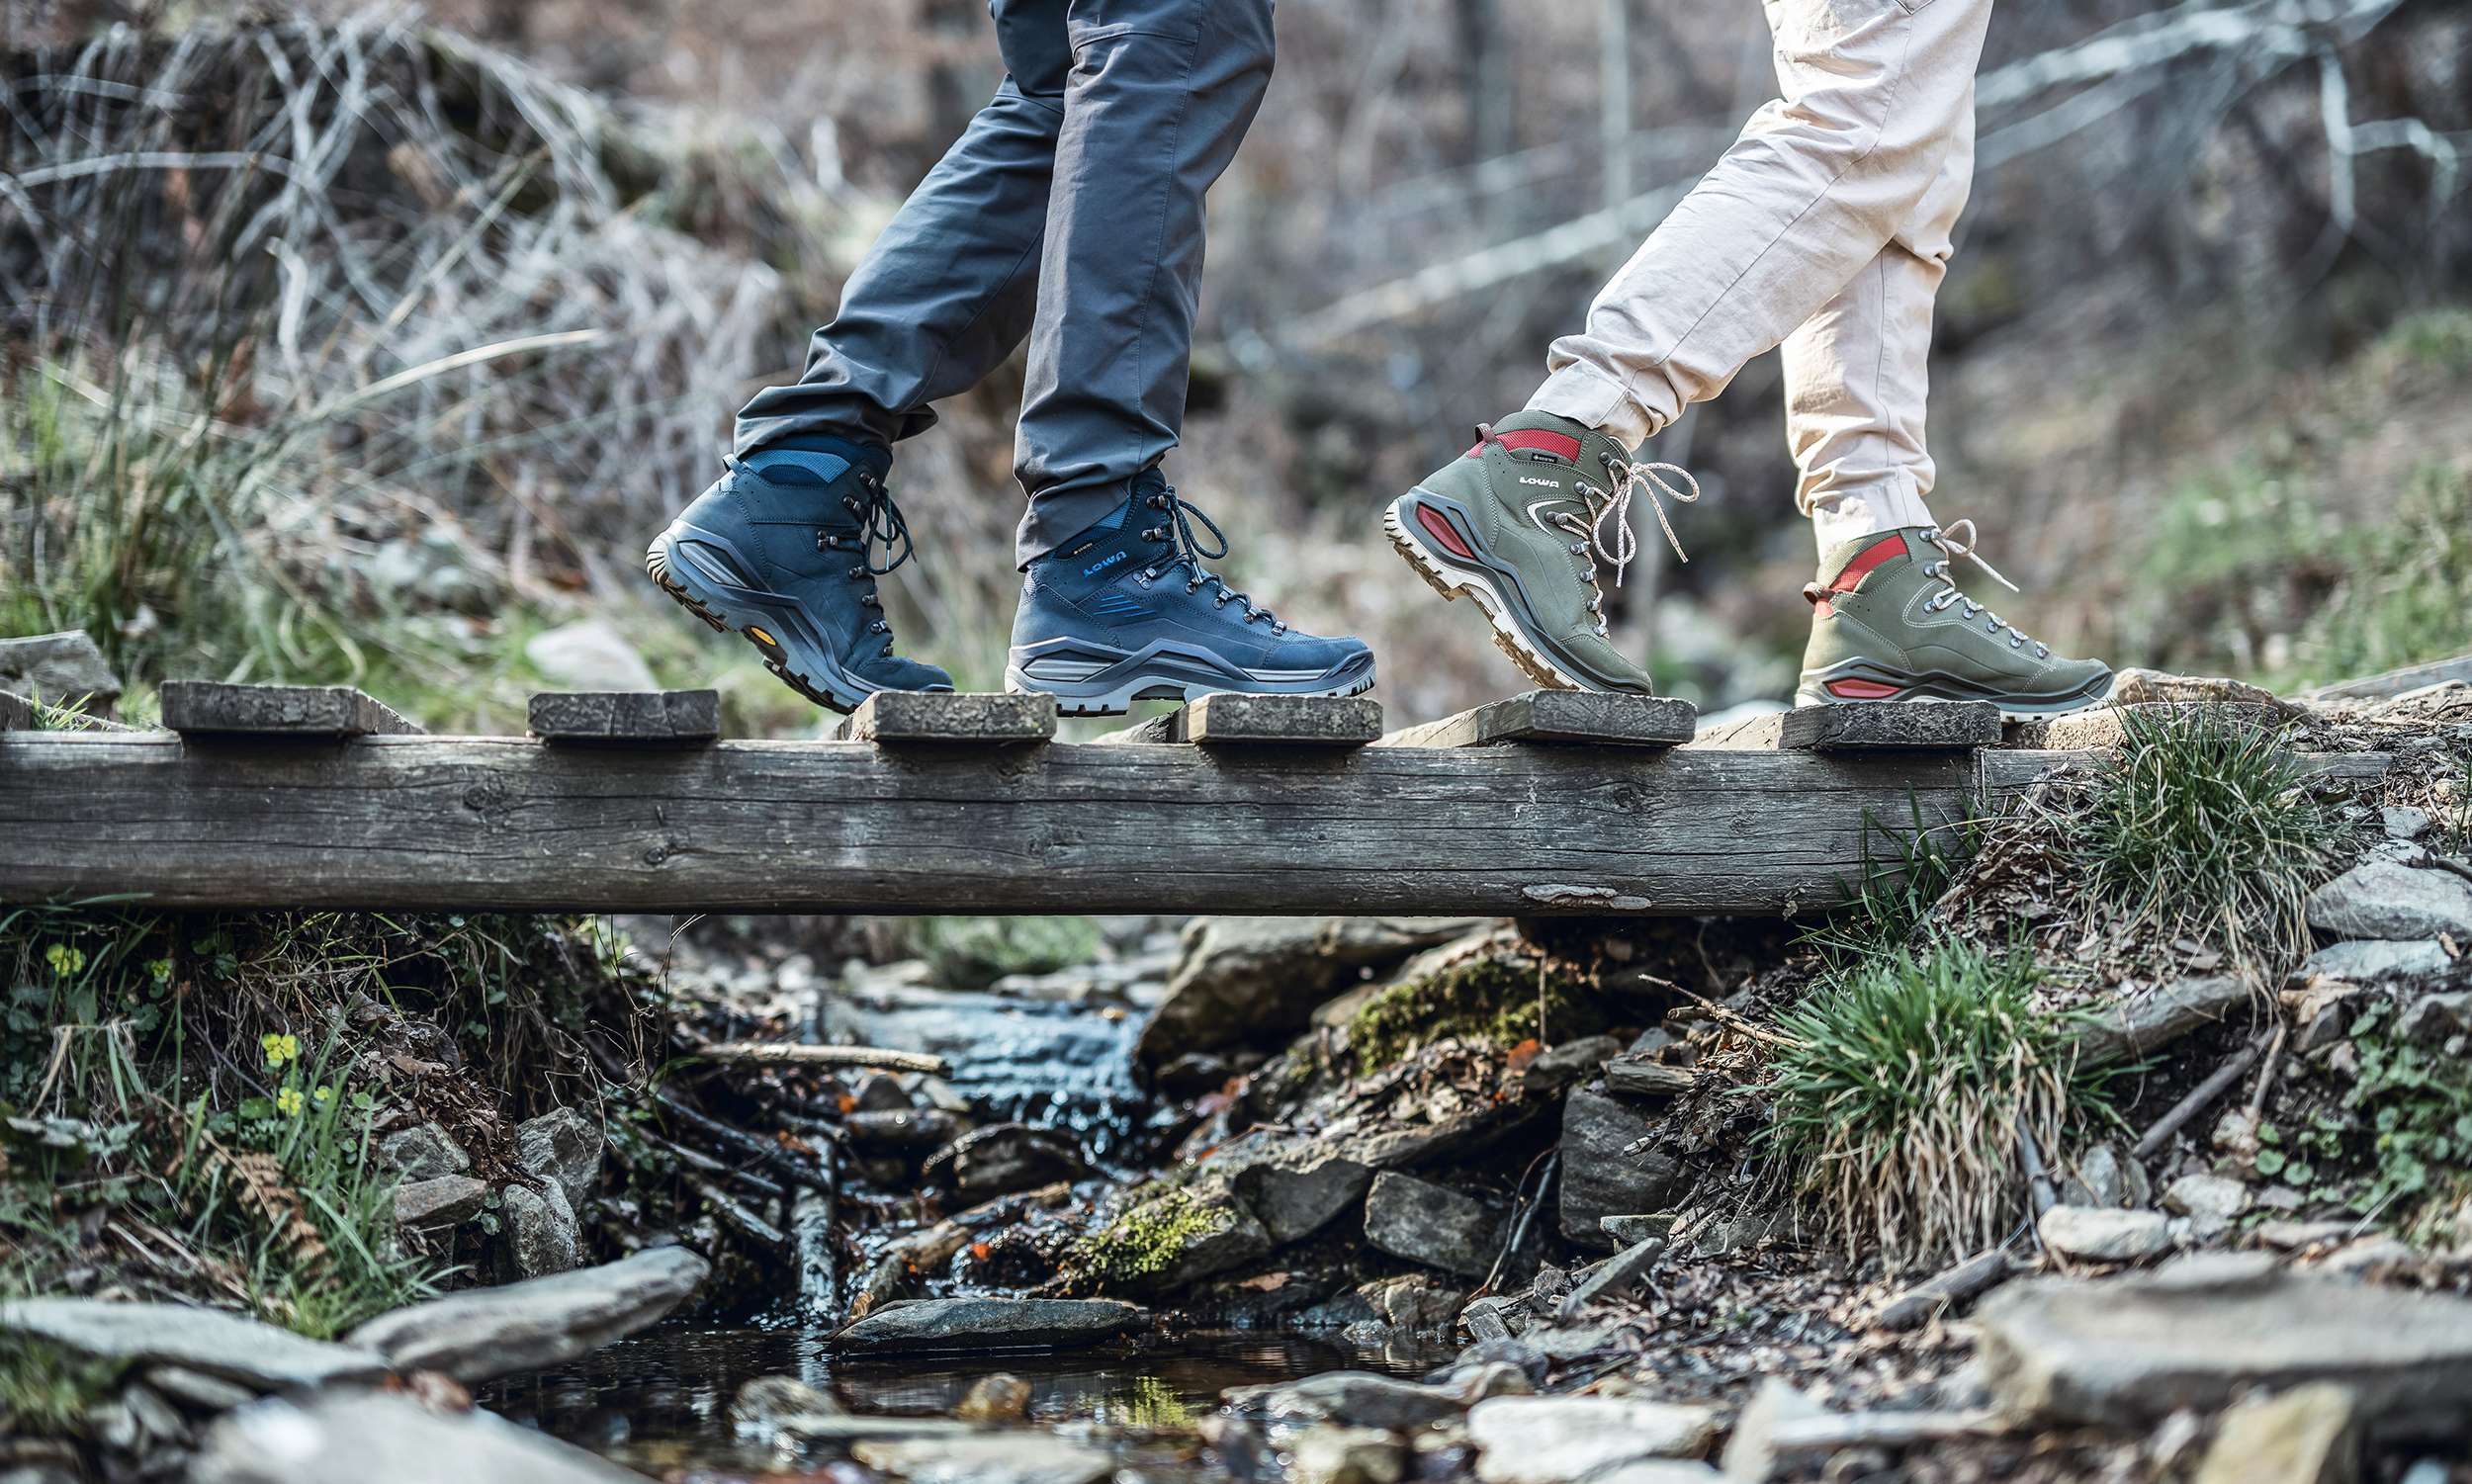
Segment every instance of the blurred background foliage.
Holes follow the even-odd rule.
[[[457,0],[371,6],[7,0],[0,155],[0,634],[90,627],[142,693],[163,675],[360,682],[441,728],[510,729],[534,686],[577,681],[573,626],[606,619],[664,683],[720,683],[745,729],[797,734],[815,718],[737,648],[667,610],[637,572],[643,543],[715,473],[732,412],[757,387],[789,377],[857,255],[997,81],[1000,69],[982,0]],[[1943,305],[1933,416],[1943,519],[1972,515],[2028,598],[1998,607],[2055,645],[2129,661],[2305,682],[2472,649],[2472,12],[2455,0],[2042,0],[1998,9],[1983,76],[1981,174]],[[1378,508],[1533,389],[1545,346],[1773,88],[1756,9],[1662,0],[1283,0],[1279,80],[1249,146],[1217,195],[1192,426],[1170,476],[1237,535],[1232,575],[1302,625],[1371,638],[1395,718],[1427,718],[1520,686],[1469,614],[1448,620],[1373,533]],[[1705,710],[1790,693],[1810,540],[1794,514],[1773,356],[1658,441],[1712,490],[1682,523],[1692,562],[1634,571],[1615,612],[1619,635]],[[906,646],[981,687],[997,684],[1011,602],[1013,367],[904,451],[895,481],[924,553],[892,585]]]

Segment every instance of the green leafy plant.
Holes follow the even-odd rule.
[[[1934,825],[1925,818],[1919,799],[1909,799],[1910,829],[1899,832],[1866,813],[1859,875],[1844,886],[1844,901],[1796,940],[1839,969],[1903,944],[1957,878],[1981,829],[1975,822]]]
[[[2420,1045],[2397,1034],[2389,1004],[2380,1001],[2361,1013],[2350,1028],[2359,1068],[2344,1103],[2364,1121],[2371,1138],[2367,1181],[2357,1201],[2363,1211],[2390,1211],[2408,1231],[2461,1195],[2472,1178],[2472,1067],[2438,1048]]]
[[[1823,1233],[1850,1254],[1878,1253],[1894,1266],[1962,1256],[2002,1239],[2021,1208],[2020,1139],[2028,1135],[2048,1154],[2075,1128],[2109,1116],[2108,1073],[2077,1065],[2072,1020],[2037,1008],[2032,996],[2039,977],[2030,956],[1950,942],[1923,958],[1903,949],[1862,964],[1779,1016],[1763,1094],[1771,1103],[1770,1144]]]
[[[2310,941],[2302,908],[2308,892],[2328,875],[2342,825],[2314,795],[2307,778],[2275,730],[2254,725],[2218,707],[2123,712],[2124,744],[2098,769],[2087,805],[2068,829],[2072,851],[2088,871],[2097,894],[2135,925],[2216,940],[2246,963],[2276,966],[2305,951]]]

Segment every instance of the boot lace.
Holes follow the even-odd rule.
[[[1145,506],[1168,517],[1166,523],[1143,529],[1141,539],[1168,546],[1168,555],[1143,571],[1144,582],[1155,582],[1182,567],[1188,573],[1187,592],[1193,593],[1210,584],[1218,587],[1212,606],[1222,609],[1231,602],[1243,604],[1243,622],[1267,621],[1274,634],[1284,635],[1289,629],[1268,609],[1255,605],[1246,593],[1231,588],[1220,576],[1204,568],[1203,562],[1222,560],[1229,554],[1225,534],[1200,508],[1180,497],[1171,486],[1144,497]],[[1195,522],[1207,530],[1216,548],[1205,547],[1193,528]]]
[[[906,522],[888,487],[871,474],[862,472],[858,478],[862,493],[842,495],[841,505],[857,522],[856,532],[847,535],[824,528],[817,532],[817,549],[822,552],[851,551],[860,558],[843,571],[846,579],[864,585],[859,600],[861,607],[882,614],[883,604],[873,579],[898,569],[913,558],[916,548]],[[878,657],[893,658],[897,647],[888,622],[879,615],[864,632],[885,638]],[[875,554],[880,546],[884,556],[880,562]]]
[[[1969,599],[1959,588],[1950,569],[1959,558],[1971,559],[1995,580],[2013,592],[2021,590],[1976,551],[1980,535],[1972,519],[1962,519],[1944,527],[1933,527],[1922,533],[1925,540],[1938,547],[1944,556],[1924,568],[1924,575],[1942,582],[1942,591],[1924,603],[1923,612],[1937,613],[1962,603],[1962,617],[1970,623],[1979,616],[1985,621],[1985,633],[1995,637],[2005,630],[2011,650],[2022,650],[2031,643],[2038,658],[2051,658],[2052,649],[2002,620],[1986,606]]]
[[[1630,525],[1630,512],[1635,496],[1645,495],[1670,546],[1683,563],[1690,561],[1673,528],[1661,495],[1687,505],[1700,501],[1703,492],[1695,477],[1678,465],[1659,462],[1636,462],[1609,455],[1605,461],[1608,484],[1601,489],[1581,478],[1575,487],[1586,509],[1556,511],[1545,518],[1577,539],[1569,549],[1572,555],[1589,561],[1580,577],[1593,593],[1588,609],[1597,619],[1595,631],[1600,638],[1609,635],[1597,561],[1613,564],[1617,588],[1623,585],[1628,567],[1637,556],[1638,542]],[[1496,444],[1500,439],[1491,424],[1480,424],[1479,441]],[[1667,474],[1681,480],[1688,490],[1666,480]],[[1612,543],[1607,542],[1610,520]]]

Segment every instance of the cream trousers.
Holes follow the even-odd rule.
[[[1665,427],[1689,404],[1719,394],[1751,358],[1782,344],[1790,444],[1800,472],[1798,502],[1813,518],[1823,551],[1834,542],[1888,528],[1932,523],[1925,501],[1936,476],[1924,436],[1933,307],[1973,174],[1975,78],[1993,0],[1764,0],[1782,97],[1762,107],[1720,160],[1596,298],[1583,332],[1552,344],[1547,379],[1529,406],[1591,425],[1634,447]]]

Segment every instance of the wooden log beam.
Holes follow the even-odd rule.
[[[165,725],[174,732],[193,737],[296,738],[333,740],[377,736],[418,735],[422,729],[358,689],[339,686],[270,686],[176,680],[162,686],[161,705]]]
[[[169,736],[2,733],[0,749],[0,902],[139,894],[166,908],[695,912],[1412,914],[1772,914],[1830,903],[1861,870],[1866,822],[1956,821],[1977,809],[1975,760],[1965,753],[1834,754],[1574,747],[1202,749],[1066,744],[994,748],[743,742],[672,750],[551,747],[523,739],[372,738],[335,746],[193,747]]]
[[[1470,747],[1512,742],[1564,743],[1633,746],[1675,746],[1692,741],[1697,727],[1697,708],[1679,699],[1538,690],[1485,705],[1442,720],[1404,729],[1381,739],[1377,745],[1389,747]]]
[[[720,736],[720,710],[718,693],[710,689],[678,692],[587,692],[535,694],[528,704],[528,727],[532,735],[548,742],[581,745],[642,746],[683,746],[713,742]]]
[[[1168,713],[1099,739],[1107,743],[1192,743],[1204,746],[1280,746],[1352,747],[1369,744],[1382,734],[1382,708],[1378,702],[1363,697],[1346,698],[1275,695],[1209,694]]]

